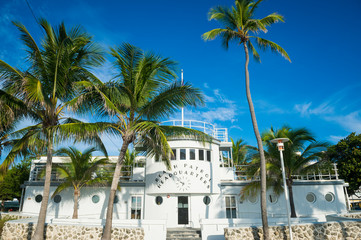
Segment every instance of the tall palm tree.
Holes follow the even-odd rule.
[[[259,19],[255,18],[255,11],[259,5],[263,0],[254,1],[252,0],[236,0],[235,5],[230,8],[220,6],[213,8],[209,11],[209,20],[213,19],[219,22],[223,26],[220,28],[214,29],[203,34],[202,36],[204,40],[212,40],[217,37],[221,37],[222,45],[227,49],[231,41],[243,46],[246,60],[245,63],[245,73],[246,93],[254,131],[260,151],[261,167],[261,209],[264,234],[264,239],[269,239],[268,223],[267,219],[266,200],[266,166],[261,137],[258,128],[254,107],[251,96],[250,87],[250,82],[248,69],[249,59],[249,49],[257,62],[260,62],[260,56],[253,45],[252,40],[255,41],[256,45],[263,50],[270,48],[272,51],[280,53],[283,57],[290,61],[290,59],[286,51],[281,47],[275,43],[266,39],[257,36],[258,32],[261,31],[265,33],[267,32],[267,27],[279,21],[284,21],[282,16],[276,13],[273,13],[263,18]]]
[[[72,118],[65,118],[67,102],[78,95],[76,85],[96,80],[88,70],[99,65],[104,61],[101,49],[93,42],[91,37],[78,26],[68,30],[63,23],[54,29],[46,20],[42,19],[38,22],[44,31],[44,38],[40,47],[23,24],[19,23],[14,23],[20,32],[22,41],[26,48],[26,54],[29,65],[27,70],[22,70],[11,66],[0,59],[0,82],[5,90],[0,92],[0,98],[5,96],[4,92],[14,98],[28,111],[28,115],[35,124],[14,132],[14,136],[19,136],[19,140],[14,146],[12,152],[20,148],[25,142],[30,146],[40,141],[44,141],[47,154],[46,170],[42,203],[33,239],[43,239],[46,214],[49,196],[53,149],[57,143],[70,137],[76,140],[84,139],[89,142],[99,141],[98,132],[101,128],[101,123],[84,123]],[[7,157],[3,163],[9,165],[13,159]]]
[[[85,186],[90,186],[102,184],[106,184],[106,179],[102,179],[101,175],[97,175],[96,172],[108,162],[108,158],[98,158],[92,159],[92,154],[97,148],[89,148],[81,152],[75,148],[71,147],[67,148],[61,148],[55,153],[60,156],[66,156],[70,158],[70,162],[63,164],[54,164],[55,170],[59,173],[59,177],[64,180],[57,188],[53,193],[52,198],[64,190],[71,187],[74,189],[74,207],[72,219],[78,219],[78,202],[80,197],[80,193],[81,189]]]
[[[127,43],[124,43],[115,49],[111,49],[111,53],[115,60],[114,65],[118,72],[114,81],[106,83],[102,86],[89,86],[87,94],[84,94],[73,101],[73,106],[77,106],[81,103],[87,103],[76,110],[79,111],[86,111],[92,108],[101,116],[111,115],[112,120],[109,125],[113,133],[121,137],[122,143],[111,186],[105,224],[102,239],[110,239],[111,235],[112,218],[113,210],[113,202],[125,156],[129,145],[133,143],[138,146],[143,146],[144,151],[158,156],[162,156],[166,161],[165,163],[170,167],[169,157],[171,153],[171,149],[167,141],[167,136],[171,135],[188,134],[195,136],[203,136],[197,131],[174,126],[160,126],[156,120],[169,116],[182,106],[196,106],[203,103],[203,99],[199,90],[194,88],[189,84],[182,84],[176,81],[170,82],[176,78],[175,69],[175,62],[150,52],[144,52],[139,48]]]

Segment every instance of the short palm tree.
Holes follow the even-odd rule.
[[[232,157],[234,165],[241,165],[246,163],[247,145],[245,141],[241,138],[236,141],[236,143],[231,137],[232,147]]]
[[[76,85],[92,81],[96,78],[88,71],[93,67],[99,66],[104,60],[101,49],[93,42],[91,37],[79,27],[74,27],[68,31],[62,23],[54,29],[46,20],[42,19],[39,22],[45,34],[41,46],[39,46],[23,24],[14,23],[21,34],[21,39],[25,46],[29,66],[27,70],[22,70],[11,66],[0,59],[0,79],[3,89],[0,93],[0,99],[8,94],[23,106],[34,123],[30,126],[17,131],[13,136],[19,136],[19,140],[14,146],[12,151],[19,149],[26,143],[29,147],[40,141],[44,141],[47,154],[46,168],[43,197],[37,225],[33,239],[43,239],[45,222],[50,188],[50,181],[52,165],[53,147],[59,142],[70,137],[76,140],[85,139],[89,142],[95,141],[99,142],[98,133],[101,128],[101,123],[84,123],[72,118],[65,118],[67,102],[78,95]],[[3,164],[10,165],[12,159],[6,158]]]
[[[285,126],[277,130],[272,127],[261,135],[266,148],[267,168],[268,186],[273,188],[273,189],[276,194],[280,194],[283,190],[282,175],[280,159],[280,154],[276,145],[271,142],[272,139],[279,138],[288,138],[289,142],[284,143],[285,145],[283,150],[286,179],[286,183],[290,197],[291,217],[297,217],[294,203],[293,192],[293,182],[294,180],[292,176],[297,175],[304,174],[317,168],[323,164],[327,159],[323,159],[324,153],[329,145],[327,142],[317,142],[311,132],[305,128],[292,129],[292,128]],[[250,195],[259,187],[256,181],[243,189],[242,195]],[[253,166],[253,174],[257,172],[260,169],[257,169],[259,158],[257,158],[258,154],[254,154],[255,159]]]
[[[237,178],[241,177],[245,177],[239,175],[245,175],[242,173],[245,173],[245,169],[244,166],[239,166],[242,165],[247,164],[247,157],[246,159],[247,153],[247,147],[248,147],[244,140],[241,138],[236,141],[236,143],[231,137],[232,147],[232,158],[234,166],[236,172]]]
[[[182,84],[176,81],[172,83],[171,81],[176,79],[175,68],[175,62],[150,52],[145,52],[139,48],[127,43],[125,43],[115,49],[111,49],[111,53],[115,60],[114,65],[119,72],[114,81],[109,82],[101,86],[93,86],[88,88],[88,93],[81,96],[72,104],[75,106],[82,102],[89,104],[78,109],[77,111],[86,111],[92,108],[100,115],[108,115],[114,120],[109,122],[109,126],[116,135],[120,136],[122,140],[121,147],[111,186],[106,217],[106,224],[103,233],[102,239],[110,239],[111,235],[112,218],[113,210],[113,202],[118,184],[121,170],[124,163],[125,156],[129,145],[133,143],[138,146],[142,146],[146,152],[154,154],[158,157],[162,155],[169,167],[170,165],[169,158],[171,151],[167,141],[167,136],[179,134],[184,134],[201,135],[198,131],[194,131],[180,127],[172,126],[160,126],[157,121],[158,120],[168,116],[183,106],[196,106],[203,103],[202,95],[199,90],[194,88],[189,84]]]
[[[81,152],[72,146],[68,148],[62,148],[57,151],[56,155],[69,157],[70,161],[69,163],[58,164],[54,164],[54,168],[58,173],[60,178],[64,180],[57,188],[53,193],[52,198],[64,190],[68,188],[74,188],[74,209],[72,218],[77,220],[78,216],[78,203],[80,196],[81,189],[85,186],[103,185],[107,183],[106,179],[102,179],[101,175],[97,175],[96,173],[102,167],[109,162],[107,158],[97,158],[93,159],[92,154],[97,148],[89,148]]]
[[[137,151],[134,151],[130,152],[129,149],[128,149],[125,155],[124,160],[123,166],[121,170],[122,174],[129,179],[131,175],[132,167],[134,164],[136,159],[137,153],[138,155]]]
[[[267,27],[279,21],[284,21],[282,16],[276,13],[273,13],[263,18],[259,19],[255,18],[255,11],[259,5],[263,0],[254,1],[252,0],[236,0],[235,5],[231,8],[223,7],[219,6],[211,9],[209,12],[209,20],[213,19],[219,22],[223,26],[220,28],[214,29],[202,35],[203,39],[208,40],[212,40],[217,37],[221,38],[222,44],[227,50],[230,42],[234,42],[244,47],[246,60],[245,67],[246,93],[254,131],[260,151],[261,167],[261,209],[264,234],[264,239],[269,239],[268,223],[267,219],[266,200],[266,164],[263,151],[262,140],[259,131],[254,108],[251,96],[249,74],[248,70],[249,58],[249,51],[251,51],[256,61],[260,61],[260,57],[253,44],[255,40],[256,45],[263,50],[270,48],[272,51],[280,53],[283,57],[290,61],[290,59],[286,51],[281,47],[275,43],[266,39],[257,36],[258,32],[267,32]]]

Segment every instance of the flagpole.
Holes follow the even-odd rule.
[[[181,126],[184,127],[184,107],[181,108],[182,114]],[[183,68],[181,71],[181,84],[183,87],[184,82],[183,81]]]

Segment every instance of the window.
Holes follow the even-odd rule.
[[[199,160],[204,161],[204,150],[199,150]]]
[[[171,156],[171,160],[176,160],[177,158],[176,149],[172,149],[173,155]]]
[[[186,160],[186,149],[180,149],[180,160]]]
[[[333,202],[335,198],[334,194],[330,192],[325,195],[325,200],[328,202]]]
[[[314,203],[316,201],[316,197],[315,194],[310,192],[310,194],[309,192],[306,196],[306,200],[311,203]]]
[[[269,202],[272,203],[276,203],[278,199],[277,195],[274,193],[273,193],[269,195],[268,198]]]
[[[195,160],[195,149],[191,149],[189,150],[190,154],[190,160]]]
[[[258,197],[256,196],[251,196],[251,194],[248,198],[248,201],[253,204],[257,203],[258,201]]]
[[[35,201],[38,203],[40,203],[41,202],[43,198],[42,195],[38,195],[35,197]]]
[[[155,200],[157,205],[161,205],[163,201],[163,198],[161,196],[157,196]]]
[[[141,219],[141,197],[139,196],[132,196],[131,199],[131,219]]]
[[[209,161],[210,163],[211,159],[211,152],[209,151],[207,151],[207,161]]]
[[[98,203],[100,199],[98,195],[94,195],[92,198],[92,202],[94,203]]]
[[[55,203],[60,203],[61,201],[61,196],[60,195],[56,195],[53,200],[54,200]]]
[[[236,206],[236,201],[235,196],[227,196],[225,197],[226,207],[226,218],[235,218],[237,217],[236,211],[237,213]]]
[[[114,198],[113,204],[117,204],[119,201],[119,197],[116,195]]]
[[[211,201],[210,197],[209,196],[205,196],[203,199],[203,201],[205,205],[209,205]]]

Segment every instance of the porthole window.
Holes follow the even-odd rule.
[[[328,202],[333,202],[335,198],[334,194],[330,192],[325,195],[325,200]]]
[[[54,198],[54,202],[56,203],[60,203],[61,201],[61,196],[60,195],[56,195]]]
[[[253,204],[257,203],[258,199],[257,196],[249,196],[248,199],[249,202]]]
[[[314,203],[316,201],[316,197],[314,193],[308,193],[306,196],[306,200],[311,203]]]
[[[116,204],[119,202],[119,197],[116,195],[114,198],[114,199],[113,203]]]
[[[161,205],[163,201],[163,198],[161,196],[157,196],[155,200],[155,201],[157,205]]]
[[[92,198],[92,202],[94,203],[98,203],[100,200],[100,199],[98,195],[94,195]]]
[[[272,193],[273,194],[269,194],[268,197],[268,201],[271,203],[276,203],[278,200],[278,198],[276,194]]]
[[[210,197],[209,196],[205,196],[203,199],[203,201],[205,205],[209,205],[211,201]]]
[[[40,194],[36,196],[35,199],[36,202],[39,203],[41,202],[43,198],[42,195],[40,195]]]

